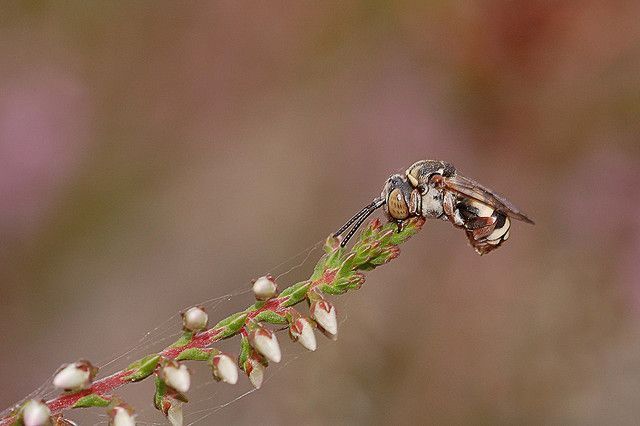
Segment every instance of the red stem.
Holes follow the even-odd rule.
[[[60,413],[73,407],[76,402],[87,395],[94,394],[109,399],[113,391],[123,386],[132,382],[126,378],[133,373],[136,369],[123,369],[111,375],[95,381],[90,388],[78,392],[62,394],[46,402],[53,415]],[[158,354],[167,359],[173,359],[186,349],[195,348],[199,348],[203,349],[220,340],[224,328],[212,328],[194,336],[186,345],[175,347],[167,347]],[[288,297],[271,299],[261,307],[251,312],[247,313],[247,320],[253,318],[263,311],[268,310],[274,311],[278,313],[282,313],[287,309],[283,305],[288,299]],[[0,419],[0,426],[7,426],[16,421],[14,413]],[[242,331],[244,328],[234,335]]]

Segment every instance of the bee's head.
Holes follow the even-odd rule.
[[[381,194],[381,198],[385,201],[385,209],[387,213],[392,219],[399,220],[403,220],[408,218],[412,212],[410,208],[410,200],[413,187],[403,176],[396,174],[389,177]]]

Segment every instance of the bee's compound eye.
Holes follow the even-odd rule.
[[[393,218],[399,220],[408,218],[409,213],[409,209],[400,189],[397,188],[392,191],[389,194],[387,202],[387,207],[389,215]]]

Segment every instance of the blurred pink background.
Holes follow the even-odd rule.
[[[620,424],[637,424],[640,413],[640,118],[640,3],[636,1],[501,1],[481,2],[135,2],[7,2],[0,6],[0,219],[0,408],[7,407],[39,386],[61,364],[82,357],[102,362],[136,344],[141,336],[185,306],[244,288],[271,268],[328,235],[380,191],[386,177],[425,157],[451,161],[465,174],[505,194],[538,222],[535,228],[515,222],[507,245],[481,259],[467,244],[464,234],[441,222],[428,222],[422,233],[405,245],[401,258],[371,274],[363,290],[335,300],[343,321],[338,342],[320,341],[320,348],[273,372],[263,388],[204,419],[199,424]],[[128,401],[141,410],[140,421],[162,421],[152,408],[150,384],[130,386]],[[217,391],[211,407],[227,402],[240,392],[219,384],[194,391],[194,401]],[[305,265],[282,278],[281,287],[308,276],[318,252]],[[251,301],[246,295],[221,306],[211,314],[213,321]],[[69,414],[84,425],[102,421],[96,410]],[[301,351],[290,343],[284,347],[285,356]]]

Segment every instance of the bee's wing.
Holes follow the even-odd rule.
[[[459,174],[449,177],[445,177],[443,180],[445,188],[449,190],[477,200],[486,204],[506,214],[511,217],[525,222],[530,224],[534,224],[534,222],[509,201],[501,195],[471,179],[465,177]]]

